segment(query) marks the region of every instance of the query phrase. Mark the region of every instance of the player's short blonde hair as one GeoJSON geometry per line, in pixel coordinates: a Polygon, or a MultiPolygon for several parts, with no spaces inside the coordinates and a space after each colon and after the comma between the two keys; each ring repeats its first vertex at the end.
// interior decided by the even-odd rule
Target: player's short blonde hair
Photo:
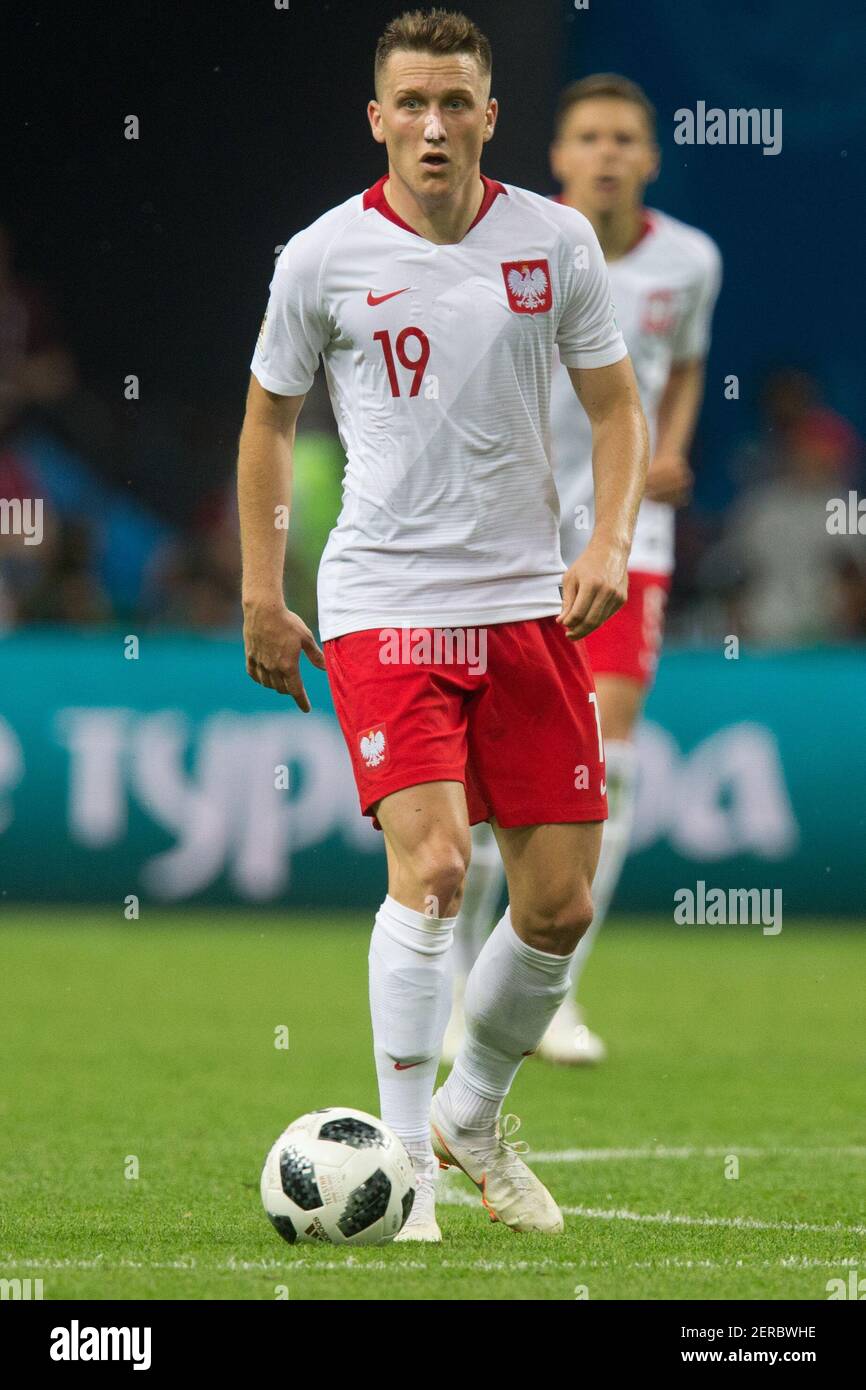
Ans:
{"type": "Polygon", "coordinates": [[[596,73],[573,82],[561,92],[556,109],[554,124],[556,139],[561,136],[566,117],[574,107],[584,101],[600,98],[620,99],[636,106],[643,112],[651,142],[655,145],[657,138],[657,114],[654,106],[641,86],[625,76],[614,73],[596,73]]]}
{"type": "Polygon", "coordinates": [[[490,42],[477,25],[464,14],[439,8],[428,10],[406,11],[388,24],[377,44],[374,74],[377,92],[382,71],[391,54],[397,50],[421,52],[438,55],[469,54],[475,58],[482,73],[489,78],[492,72],[492,52],[490,42]]]}

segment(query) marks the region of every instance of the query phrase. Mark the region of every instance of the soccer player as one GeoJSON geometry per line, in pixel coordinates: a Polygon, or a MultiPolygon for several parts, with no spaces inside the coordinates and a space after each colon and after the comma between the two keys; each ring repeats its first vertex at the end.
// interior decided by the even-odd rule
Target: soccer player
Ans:
{"type": "MultiPolygon", "coordinates": [[[[701,403],[712,313],[720,282],[720,257],[714,242],[702,232],[644,205],[645,188],[657,175],[659,161],[654,108],[639,85],[616,74],[597,74],[571,84],[560,96],[551,155],[552,171],[564,189],[558,203],[580,210],[594,226],[609,268],[617,319],[632,360],[650,430],[652,458],[630,557],[628,601],[613,618],[587,635],[584,644],[595,679],[604,738],[609,813],[593,887],[594,917],[577,949],[572,969],[573,992],[566,996],[536,1053],[556,1062],[583,1063],[603,1060],[605,1044],[585,1026],[575,998],[581,973],[610,904],[627,855],[635,797],[635,755],[632,741],[657,663],[674,560],[674,508],[688,500],[691,480],[688,455],[701,403]]],[[[560,545],[568,565],[584,551],[592,532],[593,502],[592,430],[563,367],[554,374],[551,403],[553,455],[562,516],[560,545]]],[[[461,1043],[463,984],[488,932],[502,888],[502,860],[486,825],[474,830],[472,864],[456,932],[455,1002],[443,1052],[452,1057],[461,1043]]]]}
{"type": "Polygon", "coordinates": [[[389,158],[384,177],[294,236],[279,257],[252,371],[238,461],[247,670],[254,679],[309,710],[299,654],[325,669],[357,782],[361,809],[385,835],[389,891],[375,918],[369,954],[370,1006],[382,1118],[402,1137],[416,1167],[416,1199],[403,1239],[440,1240],[434,1205],[437,1164],[458,1166],[475,1182],[491,1217],[519,1231],[561,1232],[562,1216],[552,1196],[521,1157],[514,1116],[499,1122],[503,1101],[525,1056],[536,1048],[567,991],[574,950],[592,915],[590,891],[606,812],[603,759],[591,674],[579,640],[620,608],[626,596],[628,555],[648,458],[646,426],[630,361],[614,319],[604,259],[590,223],[576,210],[480,175],[480,156],[496,125],[489,41],[466,16],[440,10],[407,13],[389,24],[378,44],[369,125],[389,158]],[[321,354],[347,460],[343,507],[322,556],[317,586],[323,652],[282,596],[285,532],[274,520],[290,498],[292,435],[321,354]],[[451,1001],[450,949],[471,847],[470,824],[490,820],[504,861],[510,905],[486,942],[467,981],[465,1042],[443,1086],[432,1095],[451,1001]],[[565,573],[559,546],[557,497],[546,441],[553,348],[557,347],[592,424],[596,473],[594,533],[583,553],[565,573]]]}

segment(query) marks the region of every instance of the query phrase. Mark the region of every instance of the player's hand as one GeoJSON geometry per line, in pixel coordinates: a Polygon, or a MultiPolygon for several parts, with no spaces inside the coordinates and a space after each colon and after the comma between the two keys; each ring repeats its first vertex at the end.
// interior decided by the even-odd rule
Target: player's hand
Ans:
{"type": "Polygon", "coordinates": [[[659,453],[652,459],[647,475],[645,493],[646,498],[676,507],[685,505],[690,499],[693,482],[693,475],[686,457],[678,453],[659,453]]]}
{"type": "Polygon", "coordinates": [[[561,612],[557,619],[565,628],[569,640],[579,640],[593,631],[623,606],[628,596],[628,576],[627,572],[628,550],[591,540],[585,551],[569,569],[563,579],[563,600],[561,612]]]}
{"type": "Polygon", "coordinates": [[[281,597],[274,600],[252,600],[244,602],[244,637],[247,672],[257,683],[293,698],[301,711],[307,713],[312,708],[300,674],[300,655],[302,650],[314,666],[325,670],[325,659],[310,630],[300,617],[288,609],[281,597]]]}

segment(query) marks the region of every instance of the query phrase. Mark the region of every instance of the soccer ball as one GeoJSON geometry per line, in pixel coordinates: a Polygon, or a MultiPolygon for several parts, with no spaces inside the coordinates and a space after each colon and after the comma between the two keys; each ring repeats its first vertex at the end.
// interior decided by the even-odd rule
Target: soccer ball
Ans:
{"type": "Polygon", "coordinates": [[[261,1177],[261,1196],[265,1211],[278,1233],[289,1243],[376,1244],[392,1240],[407,1220],[415,1197],[415,1177],[411,1161],[399,1137],[379,1119],[359,1110],[332,1107],[314,1111],[295,1120],[278,1138],[267,1155],[261,1177]]]}

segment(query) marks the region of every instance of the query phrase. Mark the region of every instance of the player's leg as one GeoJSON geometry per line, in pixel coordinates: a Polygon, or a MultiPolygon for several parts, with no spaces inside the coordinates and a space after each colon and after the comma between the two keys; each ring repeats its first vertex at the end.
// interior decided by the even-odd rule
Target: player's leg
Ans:
{"type": "Polygon", "coordinates": [[[429,1141],[429,1105],[450,1005],[450,947],[470,850],[469,819],[485,819],[490,813],[475,786],[464,788],[467,760],[466,694],[477,694],[477,680],[451,667],[446,681],[428,666],[413,662],[382,662],[380,631],[372,629],[347,634],[323,644],[330,688],[351,761],[362,811],[385,833],[389,891],[376,916],[369,953],[370,998],[381,1116],[400,1136],[412,1155],[419,1181],[413,1211],[400,1236],[409,1239],[439,1239],[433,1204],[433,1179],[437,1171],[429,1141]]]}
{"type": "Polygon", "coordinates": [[[609,817],[605,824],[600,859],[593,886],[594,914],[592,925],[579,943],[572,972],[574,991],[567,996],[537,1051],[539,1056],[551,1061],[574,1064],[597,1062],[605,1057],[605,1047],[600,1038],[587,1027],[577,1001],[578,986],[587,961],[608,912],[628,854],[636,797],[637,766],[633,740],[655,672],[663,636],[665,607],[670,583],[668,575],[632,570],[629,577],[629,597],[624,607],[583,642],[594,672],[604,744],[609,817]]]}
{"type": "Polygon", "coordinates": [[[576,949],[571,974],[572,987],[555,1016],[538,1049],[538,1054],[548,1060],[575,1064],[599,1062],[605,1058],[606,1050],[601,1039],[587,1027],[577,1001],[580,977],[608,911],[627,857],[633,820],[636,789],[636,756],[632,738],[644,704],[644,685],[628,677],[596,673],[596,687],[604,744],[609,815],[604,825],[600,856],[593,884],[593,919],[576,949]]]}
{"type": "Polygon", "coordinates": [[[577,948],[572,976],[576,994],[581,971],[608,911],[627,856],[633,820],[636,789],[636,757],[633,741],[635,729],[642,713],[645,691],[641,684],[628,677],[597,674],[596,685],[605,751],[607,791],[609,814],[604,828],[601,851],[593,885],[594,919],[577,948]]]}
{"type": "Polygon", "coordinates": [[[506,868],[510,907],[485,944],[471,972],[466,991],[466,1037],[451,1074],[432,1100],[431,1119],[435,1151],[446,1164],[457,1163],[478,1185],[490,1209],[512,1229],[556,1233],[564,1227],[554,1199],[509,1141],[510,1116],[498,1125],[503,1099],[525,1055],[532,1054],[567,990],[572,954],[592,915],[590,888],[600,848],[602,822],[606,816],[605,771],[592,674],[581,643],[570,643],[553,616],[495,625],[487,631],[488,683],[468,710],[467,796],[476,787],[495,830],[506,868]]]}
{"type": "Polygon", "coordinates": [[[436,1151],[445,1162],[456,1162],[480,1185],[487,1209],[516,1229],[556,1232],[562,1229],[562,1217],[546,1188],[516,1154],[498,1127],[502,1104],[525,1057],[535,1050],[569,989],[569,972],[575,949],[593,914],[590,890],[601,843],[601,822],[495,829],[507,876],[510,905],[485,943],[468,979],[465,998],[466,1033],[453,1069],[434,1098],[431,1116],[436,1151]]]}
{"type": "Polygon", "coordinates": [[[443,1037],[451,1005],[451,944],[471,847],[464,785],[458,782],[430,782],[401,790],[384,797],[374,810],[385,836],[388,865],[388,894],[377,913],[369,951],[369,989],[381,1118],[400,1136],[411,1156],[418,1181],[414,1211],[400,1235],[405,1240],[439,1240],[434,1207],[436,1166],[430,1142],[429,1113],[443,1037]]]}
{"type": "Polygon", "coordinates": [[[496,919],[496,911],[505,881],[505,871],[492,826],[487,822],[481,822],[472,827],[472,848],[471,861],[465,882],[462,903],[454,931],[454,963],[452,1008],[442,1047],[442,1061],[450,1063],[454,1061],[463,1038],[464,1026],[463,1003],[467,979],[496,919]]]}

